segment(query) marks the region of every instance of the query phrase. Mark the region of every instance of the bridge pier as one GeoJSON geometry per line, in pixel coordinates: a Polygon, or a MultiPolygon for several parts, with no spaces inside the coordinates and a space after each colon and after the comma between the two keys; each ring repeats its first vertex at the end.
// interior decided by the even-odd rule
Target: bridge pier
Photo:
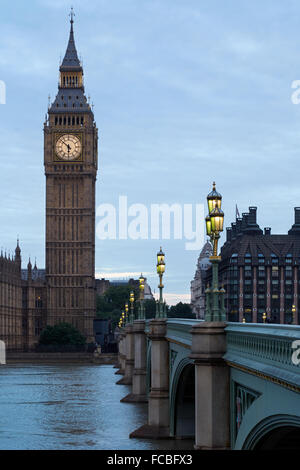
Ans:
{"type": "Polygon", "coordinates": [[[230,449],[230,432],[229,423],[230,411],[229,368],[226,363],[222,358],[226,352],[226,337],[225,330],[226,324],[222,322],[205,322],[194,325],[192,329],[192,353],[190,357],[195,361],[195,368],[195,449],[203,450],[226,449],[230,449]]]}
{"type": "Polygon", "coordinates": [[[132,380],[132,392],[121,400],[121,402],[133,402],[146,403],[148,402],[146,386],[146,339],[145,328],[146,322],[143,320],[135,320],[133,324],[134,350],[134,366],[132,380]]]}
{"type": "Polygon", "coordinates": [[[169,346],[166,338],[167,328],[167,319],[155,319],[150,321],[150,329],[149,336],[152,341],[151,354],[151,390],[148,399],[148,423],[139,428],[130,434],[130,438],[148,438],[157,439],[170,437],[169,416],[169,346]]]}
{"type": "Polygon", "coordinates": [[[129,324],[125,327],[125,336],[124,340],[125,346],[124,350],[125,362],[123,358],[123,360],[125,363],[124,377],[119,380],[116,384],[123,385],[132,385],[132,380],[134,360],[134,342],[133,329],[133,325],[129,324]]]}
{"type": "Polygon", "coordinates": [[[118,358],[118,370],[114,373],[117,375],[124,375],[125,371],[125,356],[124,352],[125,340],[125,336],[123,332],[121,332],[119,336],[119,340],[118,347],[119,351],[118,358]]]}

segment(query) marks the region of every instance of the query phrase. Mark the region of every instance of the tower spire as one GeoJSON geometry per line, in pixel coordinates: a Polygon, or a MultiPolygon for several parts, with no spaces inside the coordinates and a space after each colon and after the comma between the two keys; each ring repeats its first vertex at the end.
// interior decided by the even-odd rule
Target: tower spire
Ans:
{"type": "Polygon", "coordinates": [[[69,15],[70,17],[71,29],[73,29],[74,18],[75,16],[74,9],[72,5],[71,10],[71,11],[69,15]]]}
{"type": "Polygon", "coordinates": [[[69,15],[70,17],[70,25],[71,23],[70,31],[69,40],[66,52],[64,58],[60,67],[60,71],[66,71],[70,70],[74,71],[78,70],[82,70],[80,62],[78,56],[75,44],[73,27],[75,14],[73,8],[73,6],[69,15]]]}
{"type": "MultiPolygon", "coordinates": [[[[49,115],[54,114],[63,114],[71,112],[90,113],[93,117],[93,111],[84,94],[84,81],[83,76],[84,74],[82,64],[77,53],[74,36],[74,31],[73,27],[75,14],[72,6],[69,14],[70,20],[70,30],[67,48],[62,60],[59,69],[60,73],[58,89],[59,88],[58,94],[51,106],[49,102],[48,111],[49,115]]],[[[75,118],[71,117],[69,118],[73,123],[75,118]]]]}

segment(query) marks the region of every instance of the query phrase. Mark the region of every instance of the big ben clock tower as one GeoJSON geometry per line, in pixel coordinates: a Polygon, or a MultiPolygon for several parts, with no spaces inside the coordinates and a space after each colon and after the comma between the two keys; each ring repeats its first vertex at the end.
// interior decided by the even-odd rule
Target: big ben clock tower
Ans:
{"type": "Polygon", "coordinates": [[[93,320],[95,316],[95,187],[97,168],[97,151],[98,135],[93,113],[84,93],[83,69],[76,50],[73,31],[74,15],[72,10],[70,36],[65,56],[61,64],[58,92],[53,104],[49,108],[48,117],[44,127],[44,160],[46,180],[46,273],[47,295],[47,325],[53,325],[63,322],[71,323],[84,334],[88,342],[93,341],[93,320]]]}

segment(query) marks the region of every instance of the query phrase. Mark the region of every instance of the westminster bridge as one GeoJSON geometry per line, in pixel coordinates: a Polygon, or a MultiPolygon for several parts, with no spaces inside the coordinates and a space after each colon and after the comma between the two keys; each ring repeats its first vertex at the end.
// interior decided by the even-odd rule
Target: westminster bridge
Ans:
{"type": "Polygon", "coordinates": [[[294,449],[300,446],[300,364],[300,327],[287,325],[210,322],[181,319],[157,319],[149,321],[137,320],[123,328],[119,337],[119,370],[115,373],[123,375],[118,384],[132,385],[132,392],[121,400],[128,403],[148,402],[148,423],[129,434],[133,438],[194,438],[196,449],[294,449]]]}

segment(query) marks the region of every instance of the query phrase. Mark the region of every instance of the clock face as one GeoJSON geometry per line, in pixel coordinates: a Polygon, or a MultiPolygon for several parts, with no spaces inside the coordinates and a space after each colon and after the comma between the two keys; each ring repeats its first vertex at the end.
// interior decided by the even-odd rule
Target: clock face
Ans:
{"type": "Polygon", "coordinates": [[[62,159],[66,161],[70,161],[75,160],[80,156],[82,147],[81,146],[81,142],[79,138],[75,135],[69,134],[65,134],[58,139],[56,143],[56,152],[58,156],[62,159]]]}

